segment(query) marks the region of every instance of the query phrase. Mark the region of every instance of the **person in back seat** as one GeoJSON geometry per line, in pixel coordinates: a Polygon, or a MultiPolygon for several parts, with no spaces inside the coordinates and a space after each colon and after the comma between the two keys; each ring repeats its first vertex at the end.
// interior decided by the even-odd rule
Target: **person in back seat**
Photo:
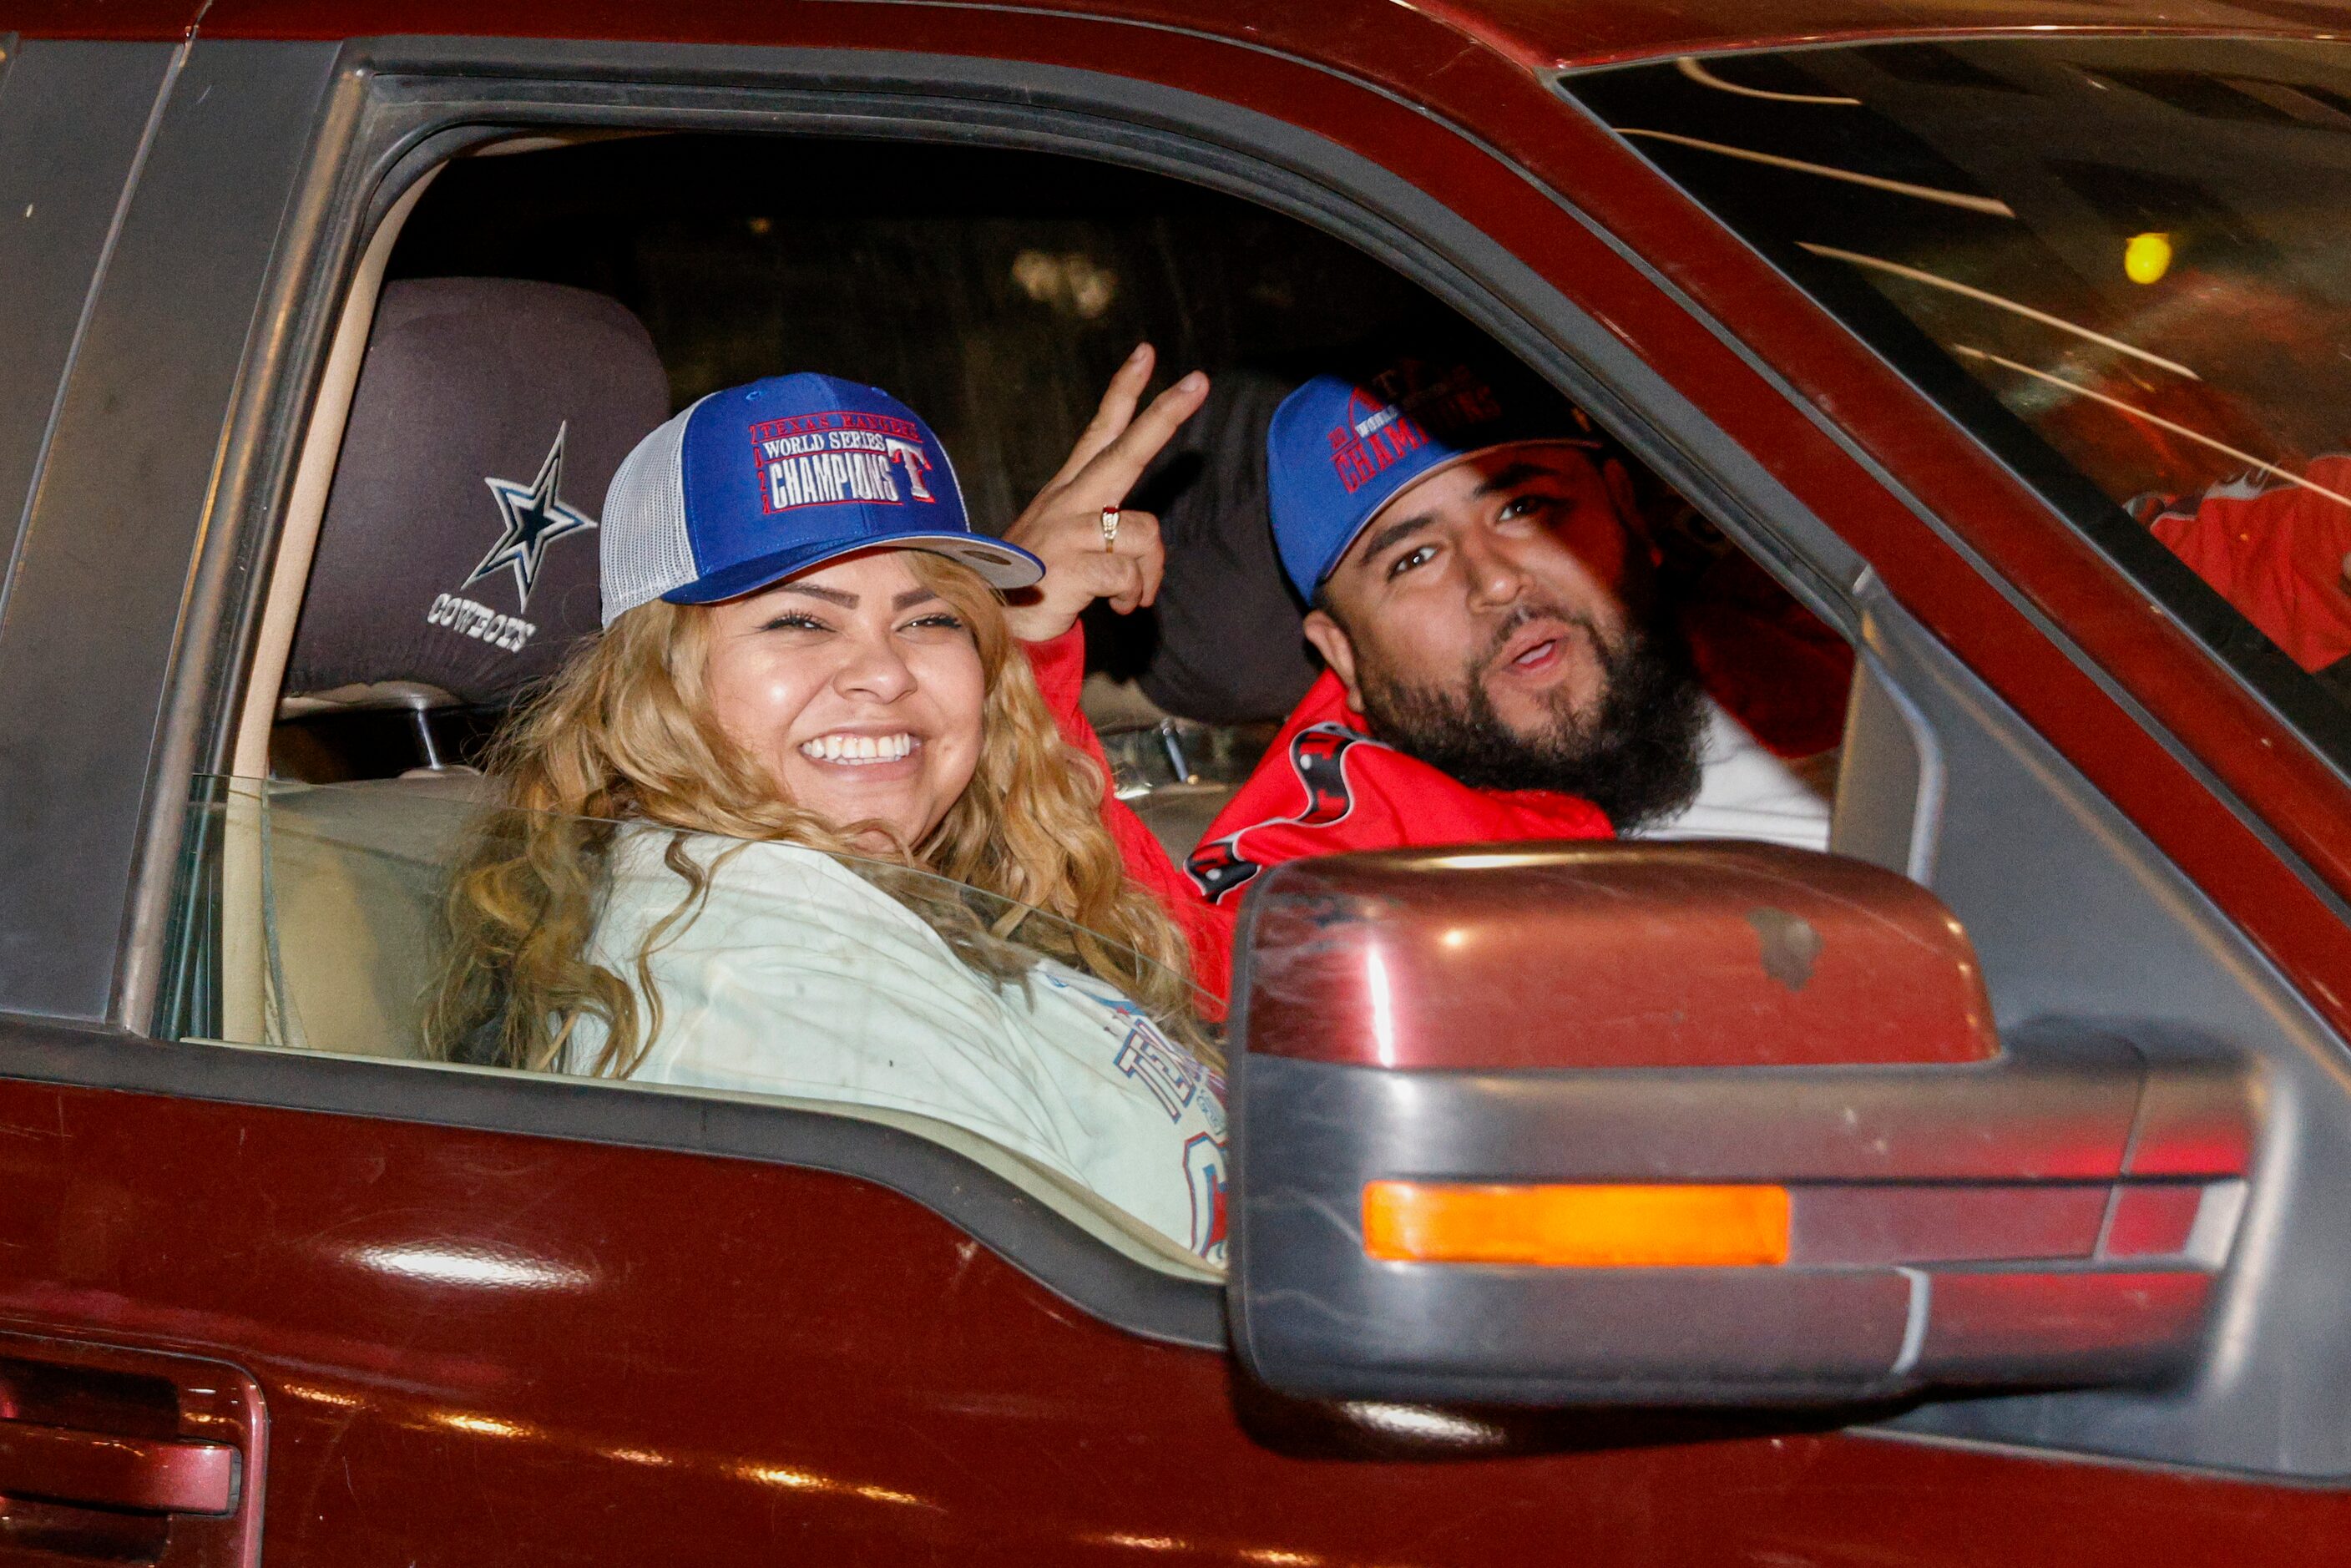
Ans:
{"type": "Polygon", "coordinates": [[[803,373],[712,394],[646,437],[615,476],[599,532],[605,625],[501,741],[490,767],[506,800],[457,874],[451,899],[452,953],[428,1030],[440,1055],[490,1064],[834,1101],[932,1117],[979,1134],[1106,1197],[1205,1260],[1222,1259],[1223,1118],[1215,1053],[1193,1004],[1184,932],[1123,859],[1102,777],[1061,735],[1079,717],[1050,708],[1014,636],[1051,638],[1098,592],[1136,605],[1152,595],[1151,529],[1115,514],[1116,493],[1197,402],[1200,382],[1187,380],[1135,417],[1148,352],[1123,369],[1076,454],[1006,543],[972,534],[947,456],[919,417],[879,390],[803,373]],[[1010,621],[999,596],[1044,582],[1010,621]]]}
{"type": "Polygon", "coordinates": [[[1736,553],[1718,561],[1703,594],[1667,592],[1625,468],[1587,418],[1520,372],[1453,353],[1399,358],[1368,377],[1318,376],[1282,402],[1267,435],[1272,532],[1285,574],[1311,607],[1302,628],[1327,667],[1290,716],[1258,770],[1211,826],[1186,865],[1203,904],[1229,916],[1262,870],[1290,858],[1356,850],[1638,833],[1753,837],[1824,848],[1827,799],[1785,760],[1834,746],[1852,668],[1849,650],[1736,553]]]}

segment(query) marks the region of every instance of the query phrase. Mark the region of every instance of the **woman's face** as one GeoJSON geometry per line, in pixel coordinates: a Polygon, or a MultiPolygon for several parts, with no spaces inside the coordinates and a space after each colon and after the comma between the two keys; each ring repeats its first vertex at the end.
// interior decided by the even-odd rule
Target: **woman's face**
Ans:
{"type": "Polygon", "coordinates": [[[869,819],[887,824],[911,847],[930,832],[966,789],[978,759],[986,680],[974,636],[958,612],[915,579],[905,550],[880,549],[833,561],[770,588],[714,606],[705,677],[713,715],[729,737],[768,769],[788,800],[841,827],[869,819]]]}

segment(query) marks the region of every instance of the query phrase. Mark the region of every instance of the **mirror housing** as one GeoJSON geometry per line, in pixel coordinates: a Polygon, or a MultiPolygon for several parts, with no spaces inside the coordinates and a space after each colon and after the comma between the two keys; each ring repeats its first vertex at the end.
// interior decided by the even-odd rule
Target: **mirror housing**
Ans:
{"type": "Polygon", "coordinates": [[[1928,1389],[2074,1385],[2161,1380],[2191,1365],[2243,1203],[2252,1131],[2252,1083],[2234,1063],[2150,1061],[2123,1038],[2047,1027],[2000,1041],[1973,952],[1958,921],[1915,883],[1863,862],[1762,844],[1612,842],[1356,854],[1284,863],[1250,894],[1236,987],[1231,1316],[1236,1347],[1258,1378],[1282,1393],[1324,1398],[1543,1405],[1783,1405],[1890,1399],[1928,1389]]]}

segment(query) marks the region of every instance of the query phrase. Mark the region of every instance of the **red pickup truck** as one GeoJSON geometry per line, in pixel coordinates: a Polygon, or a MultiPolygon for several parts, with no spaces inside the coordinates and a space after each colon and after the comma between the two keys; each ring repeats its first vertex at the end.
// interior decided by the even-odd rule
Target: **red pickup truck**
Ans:
{"type": "MultiPolygon", "coordinates": [[[[2351,1561],[2351,694],[2342,451],[2351,440],[2351,9],[2298,0],[1514,0],[616,5],[489,0],[0,0],[0,1562],[36,1563],[1231,1563],[1255,1565],[2351,1561]],[[703,391],[783,369],[835,368],[893,386],[939,425],[984,521],[1041,480],[1102,368],[1147,331],[1171,364],[1290,368],[1434,311],[1479,330],[1586,407],[1723,549],[1740,550],[1857,651],[1825,854],[1733,845],[1516,846],[1295,862],[1250,890],[1233,992],[1230,1167],[1203,1173],[1196,1221],[1232,1245],[1214,1270],[986,1141],[908,1116],[422,1061],[414,1025],[446,835],[479,788],[464,761],[527,682],[499,658],[561,646],[576,542],[626,444],[703,391]],[[455,277],[513,303],[507,359],[402,332],[455,277]],[[519,506],[546,569],[498,566],[519,506]]],[[[1138,802],[1178,849],[1248,713],[1153,716],[1138,802]]]]}

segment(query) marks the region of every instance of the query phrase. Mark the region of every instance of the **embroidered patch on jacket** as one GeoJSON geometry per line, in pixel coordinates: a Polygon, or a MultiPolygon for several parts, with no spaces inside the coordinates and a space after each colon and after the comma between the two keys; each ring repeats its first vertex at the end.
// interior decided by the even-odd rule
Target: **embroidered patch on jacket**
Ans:
{"type": "Polygon", "coordinates": [[[1343,821],[1353,811],[1353,798],[1343,760],[1347,750],[1369,738],[1343,726],[1328,722],[1306,727],[1291,738],[1288,760],[1306,796],[1306,808],[1296,816],[1249,826],[1198,847],[1186,862],[1186,869],[1207,900],[1219,903],[1255,878],[1265,867],[1242,854],[1238,842],[1245,834],[1263,826],[1326,827],[1343,821]]]}

